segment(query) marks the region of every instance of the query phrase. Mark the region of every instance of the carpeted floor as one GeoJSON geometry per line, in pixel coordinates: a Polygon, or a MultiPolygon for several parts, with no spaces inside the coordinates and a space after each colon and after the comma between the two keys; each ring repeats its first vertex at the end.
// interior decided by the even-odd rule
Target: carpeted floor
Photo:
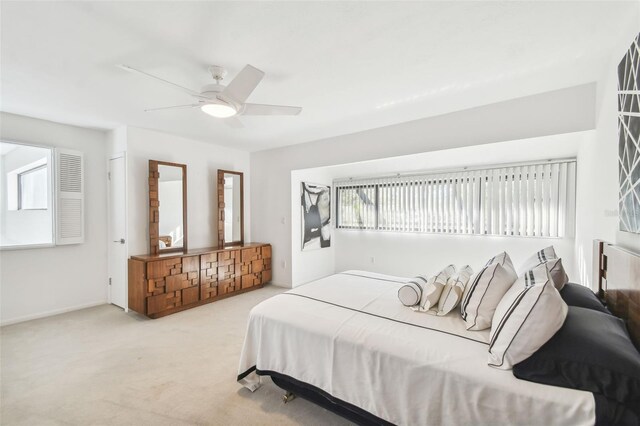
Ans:
{"type": "Polygon", "coordinates": [[[8,425],[165,425],[347,425],[347,421],[298,397],[286,405],[280,400],[284,392],[269,381],[253,394],[236,383],[238,361],[250,309],[262,300],[282,292],[283,288],[268,287],[156,320],[150,320],[133,313],[126,313],[110,304],[1,328],[1,425],[8,425]]]}

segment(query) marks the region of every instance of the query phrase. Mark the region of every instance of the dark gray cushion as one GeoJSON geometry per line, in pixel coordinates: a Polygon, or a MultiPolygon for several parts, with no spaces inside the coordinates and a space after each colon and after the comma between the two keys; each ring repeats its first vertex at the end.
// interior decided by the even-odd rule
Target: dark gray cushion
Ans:
{"type": "Polygon", "coordinates": [[[599,311],[605,313],[611,314],[611,313],[598,298],[592,290],[587,287],[578,284],[570,283],[566,283],[560,292],[561,296],[567,305],[586,308],[599,311]]]}
{"type": "Polygon", "coordinates": [[[513,373],[518,378],[534,382],[588,391],[595,393],[624,404],[640,404],[640,355],[631,341],[624,322],[620,319],[612,315],[585,308],[570,306],[564,325],[551,339],[529,358],[513,366],[513,373]]]}

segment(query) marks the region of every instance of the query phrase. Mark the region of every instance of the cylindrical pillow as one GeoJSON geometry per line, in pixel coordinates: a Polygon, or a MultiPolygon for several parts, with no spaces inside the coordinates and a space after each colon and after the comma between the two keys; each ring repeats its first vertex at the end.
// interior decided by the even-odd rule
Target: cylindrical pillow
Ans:
{"type": "Polygon", "coordinates": [[[411,280],[401,287],[398,291],[398,298],[404,306],[413,306],[417,305],[420,301],[422,296],[423,290],[427,282],[427,278],[423,276],[417,276],[411,280]]]}

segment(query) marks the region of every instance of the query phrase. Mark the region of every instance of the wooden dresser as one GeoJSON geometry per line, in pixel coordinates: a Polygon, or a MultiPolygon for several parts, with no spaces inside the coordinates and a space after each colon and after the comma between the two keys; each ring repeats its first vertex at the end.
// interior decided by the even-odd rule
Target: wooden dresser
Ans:
{"type": "Polygon", "coordinates": [[[254,243],[222,248],[210,248],[191,250],[186,252],[133,256],[128,261],[129,308],[153,319],[258,288],[271,280],[271,248],[270,244],[254,243]]]}

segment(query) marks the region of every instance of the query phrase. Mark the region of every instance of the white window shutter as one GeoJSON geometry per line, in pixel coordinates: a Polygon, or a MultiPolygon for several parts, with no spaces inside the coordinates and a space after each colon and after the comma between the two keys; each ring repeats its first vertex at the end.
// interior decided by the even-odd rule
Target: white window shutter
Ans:
{"type": "Polygon", "coordinates": [[[84,176],[83,153],[78,151],[57,148],[55,168],[56,180],[56,245],[79,244],[84,242],[84,176]]]}

